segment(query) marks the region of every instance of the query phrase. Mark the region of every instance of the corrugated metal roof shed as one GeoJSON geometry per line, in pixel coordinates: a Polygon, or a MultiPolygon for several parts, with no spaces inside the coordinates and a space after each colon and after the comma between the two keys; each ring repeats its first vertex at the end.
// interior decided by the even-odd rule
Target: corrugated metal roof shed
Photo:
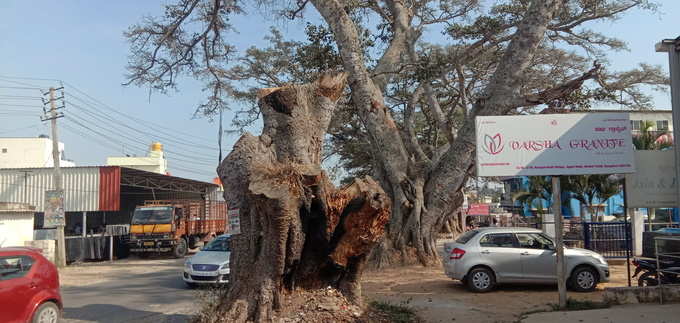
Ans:
{"type": "MultiPolygon", "coordinates": [[[[121,200],[122,190],[128,190],[132,188],[147,190],[151,196],[155,196],[155,192],[164,192],[167,198],[196,198],[197,193],[209,200],[221,200],[221,193],[216,192],[219,186],[212,183],[165,175],[118,166],[80,166],[62,168],[64,188],[64,206],[66,212],[72,212],[117,211],[121,210],[121,200]]],[[[36,207],[36,212],[44,212],[45,198],[45,191],[54,189],[53,182],[53,168],[17,168],[13,169],[0,169],[0,202],[27,203],[36,207]]]]}
{"type": "MultiPolygon", "coordinates": [[[[23,168],[19,169],[0,169],[0,201],[4,202],[27,203],[36,207],[36,212],[44,212],[45,200],[45,191],[54,189],[52,168],[23,168]]],[[[100,187],[100,167],[66,167],[62,169],[64,188],[64,207],[66,212],[85,211],[99,211],[100,187]]]]}

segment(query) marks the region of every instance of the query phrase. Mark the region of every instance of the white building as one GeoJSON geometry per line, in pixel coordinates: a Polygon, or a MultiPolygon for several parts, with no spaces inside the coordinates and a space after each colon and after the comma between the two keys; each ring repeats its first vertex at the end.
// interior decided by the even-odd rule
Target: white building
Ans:
{"type": "Polygon", "coordinates": [[[155,142],[151,146],[148,155],[144,157],[107,157],[107,166],[121,166],[155,173],[167,175],[167,161],[164,156],[161,143],[155,142]]]}
{"type": "Polygon", "coordinates": [[[672,133],[673,129],[672,118],[672,111],[668,110],[649,110],[645,111],[629,111],[629,117],[631,121],[631,129],[634,135],[640,132],[643,121],[651,121],[653,125],[651,131],[658,132],[668,132],[672,133]]]}
{"type": "MultiPolygon", "coordinates": [[[[25,168],[50,167],[54,167],[54,160],[52,154],[52,139],[43,136],[35,138],[0,138],[0,168],[25,168]]],[[[75,162],[64,159],[64,144],[60,141],[58,145],[61,167],[71,167],[75,166],[75,162]]]]}
{"type": "Polygon", "coordinates": [[[0,247],[19,246],[24,246],[26,241],[33,241],[34,219],[34,208],[22,203],[12,203],[0,202],[0,247]]]}

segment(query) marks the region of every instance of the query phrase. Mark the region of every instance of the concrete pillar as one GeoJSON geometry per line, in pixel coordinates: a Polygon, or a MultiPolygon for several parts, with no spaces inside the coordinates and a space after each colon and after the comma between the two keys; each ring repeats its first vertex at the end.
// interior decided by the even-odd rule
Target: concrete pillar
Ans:
{"type": "Polygon", "coordinates": [[[541,228],[543,232],[544,233],[550,237],[554,239],[555,237],[555,215],[553,214],[543,214],[541,217],[541,228]]]}
{"type": "Polygon", "coordinates": [[[87,233],[87,212],[82,212],[82,236],[85,237],[86,237],[87,233]]]}
{"type": "Polygon", "coordinates": [[[643,251],[642,248],[643,233],[645,229],[644,226],[644,219],[641,213],[629,208],[625,211],[629,217],[631,225],[632,237],[632,256],[641,256],[643,251]]]}

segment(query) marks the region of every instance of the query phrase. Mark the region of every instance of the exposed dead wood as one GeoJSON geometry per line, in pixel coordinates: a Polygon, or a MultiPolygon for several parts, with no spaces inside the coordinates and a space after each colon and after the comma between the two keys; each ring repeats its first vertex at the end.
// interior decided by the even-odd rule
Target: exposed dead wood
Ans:
{"type": "Polygon", "coordinates": [[[269,322],[276,318],[286,296],[302,289],[311,290],[329,287],[337,288],[347,299],[359,304],[361,300],[360,280],[367,254],[385,233],[385,225],[389,219],[391,201],[379,185],[370,178],[356,179],[354,183],[338,190],[330,182],[320,167],[321,145],[337,100],[345,89],[345,73],[323,75],[315,83],[262,90],[259,94],[264,123],[263,134],[258,137],[246,133],[238,141],[218,169],[225,191],[225,198],[231,209],[238,208],[241,219],[241,234],[234,236],[231,266],[232,285],[227,296],[218,307],[219,315],[201,315],[201,321],[211,321],[205,317],[225,322],[269,322]]]}

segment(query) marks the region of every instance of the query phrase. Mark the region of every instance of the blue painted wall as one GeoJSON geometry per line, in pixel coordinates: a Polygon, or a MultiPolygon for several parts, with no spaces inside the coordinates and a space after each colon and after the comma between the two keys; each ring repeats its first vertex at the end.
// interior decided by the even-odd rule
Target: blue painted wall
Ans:
{"type": "MultiPolygon", "coordinates": [[[[581,203],[577,200],[570,197],[570,192],[563,192],[561,197],[563,201],[569,198],[570,202],[566,205],[562,205],[562,213],[565,218],[580,217],[581,213],[581,203]]],[[[612,215],[621,214],[624,212],[623,205],[624,201],[623,200],[624,193],[623,191],[618,194],[608,199],[604,202],[606,205],[604,211],[604,215],[612,215]]],[[[516,201],[514,205],[522,208],[524,216],[533,216],[530,206],[525,203],[523,204],[516,201]]],[[[528,190],[528,177],[521,177],[520,181],[521,190],[528,190]]],[[[543,208],[546,213],[552,202],[553,201],[542,201],[543,208]]],[[[534,201],[534,205],[531,206],[535,209],[539,202],[540,201],[534,201]]],[[[673,214],[680,219],[680,213],[676,212],[673,214]]],[[[596,204],[601,204],[603,201],[596,200],[596,204]]],[[[589,219],[589,215],[585,218],[589,219]]]]}

